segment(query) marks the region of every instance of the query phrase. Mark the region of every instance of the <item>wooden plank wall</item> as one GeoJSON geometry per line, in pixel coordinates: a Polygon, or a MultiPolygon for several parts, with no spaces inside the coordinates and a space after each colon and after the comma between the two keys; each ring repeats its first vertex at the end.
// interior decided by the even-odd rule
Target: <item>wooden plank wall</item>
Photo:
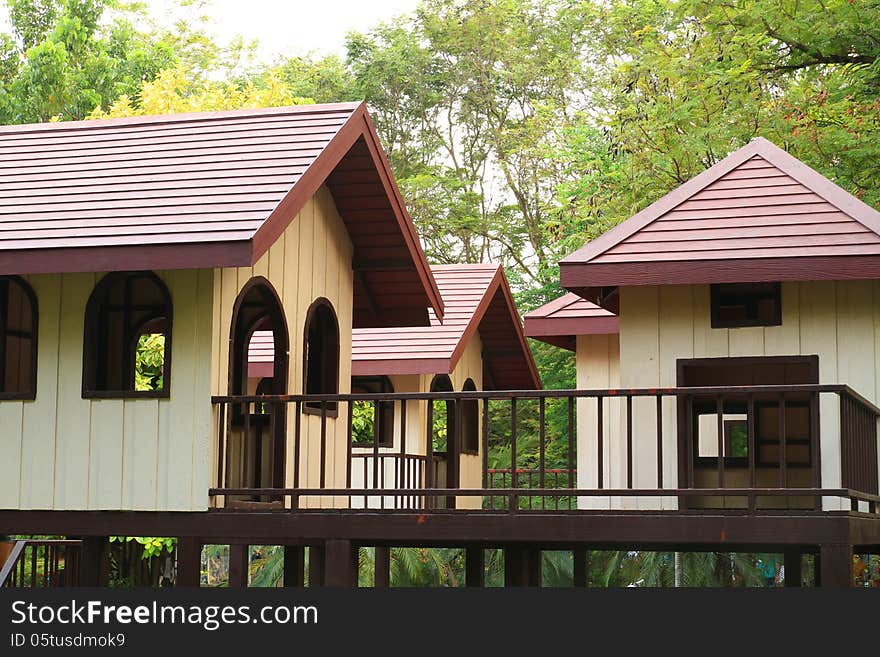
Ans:
{"type": "MultiPolygon", "coordinates": [[[[274,287],[283,303],[290,338],[288,392],[296,395],[303,392],[303,352],[305,317],[310,304],[319,297],[325,297],[332,303],[339,323],[340,345],[339,392],[350,392],[353,285],[351,242],[329,191],[323,186],[305,206],[267,253],[253,267],[227,268],[217,271],[215,275],[211,381],[213,394],[228,394],[229,344],[233,305],[240,290],[253,276],[264,276],[274,287]]],[[[327,435],[326,487],[344,487],[346,475],[347,404],[340,404],[338,419],[327,418],[327,435]]],[[[320,480],[320,417],[303,414],[300,460],[300,487],[318,487],[320,480]]],[[[292,406],[288,416],[288,428],[286,485],[293,488],[294,436],[295,413],[292,406]]],[[[348,501],[323,498],[319,500],[303,500],[303,506],[339,506],[348,501]]],[[[216,470],[216,440],[211,449],[212,473],[216,470]]]]}
{"type": "MultiPolygon", "coordinates": [[[[699,285],[626,287],[621,289],[620,366],[620,386],[625,387],[676,386],[676,358],[755,356],[818,355],[820,383],[846,383],[876,404],[880,387],[880,281],[782,283],[782,326],[729,329],[711,329],[709,286],[699,285]]],[[[820,410],[823,487],[840,486],[839,414],[836,396],[823,395],[820,410]]],[[[635,487],[653,487],[656,483],[655,447],[649,443],[655,436],[655,412],[652,405],[634,412],[635,453],[634,482],[635,487]]],[[[677,447],[674,403],[671,399],[664,407],[664,440],[671,455],[677,447]]],[[[674,487],[677,480],[676,460],[664,457],[664,485],[674,487]]]]}
{"type": "Polygon", "coordinates": [[[35,401],[0,401],[0,508],[72,510],[191,510],[207,508],[208,454],[210,423],[210,343],[200,338],[211,333],[212,271],[157,271],[170,290],[173,312],[171,399],[87,400],[81,396],[85,305],[101,274],[38,275],[27,277],[38,298],[39,317],[37,393],[35,401]]]}

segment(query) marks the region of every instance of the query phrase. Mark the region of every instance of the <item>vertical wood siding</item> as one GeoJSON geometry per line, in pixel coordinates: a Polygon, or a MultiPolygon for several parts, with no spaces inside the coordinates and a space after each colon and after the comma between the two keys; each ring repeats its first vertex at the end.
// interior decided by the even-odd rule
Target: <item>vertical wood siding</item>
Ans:
{"type": "MultiPolygon", "coordinates": [[[[211,381],[212,394],[228,395],[229,343],[234,302],[243,286],[254,276],[263,276],[271,282],[282,301],[289,331],[289,368],[287,388],[290,395],[303,393],[303,349],[305,319],[308,308],[316,298],[325,297],[332,303],[339,323],[340,339],[339,387],[342,394],[350,391],[353,287],[351,242],[329,191],[324,186],[306,205],[268,252],[253,267],[227,268],[215,271],[211,381]]],[[[339,404],[338,418],[327,420],[327,442],[326,487],[344,487],[346,475],[347,404],[339,404]]],[[[303,415],[300,452],[300,487],[318,487],[320,480],[320,416],[303,415]]],[[[292,404],[288,413],[286,486],[293,487],[294,439],[295,413],[292,404]]],[[[340,506],[348,500],[326,498],[302,501],[302,506],[340,506]]],[[[217,456],[215,439],[210,449],[211,473],[216,471],[217,456]]],[[[212,435],[217,436],[217,418],[215,412],[212,435]]],[[[207,507],[207,485],[204,500],[207,507]]]]}
{"type": "MultiPolygon", "coordinates": [[[[625,287],[621,289],[620,336],[620,386],[625,387],[676,386],[676,359],[681,358],[758,356],[818,355],[820,383],[846,383],[876,404],[880,390],[880,281],[782,283],[782,326],[727,329],[711,329],[709,285],[698,285],[625,287]]],[[[652,403],[642,409],[634,403],[634,487],[654,487],[656,483],[654,432],[655,417],[652,403]]],[[[840,486],[839,410],[836,397],[823,394],[820,409],[823,487],[840,486]]],[[[664,438],[668,455],[674,455],[678,445],[674,404],[671,400],[664,406],[664,438]]],[[[676,459],[664,456],[664,483],[668,488],[677,484],[676,459]]],[[[597,366],[578,351],[579,387],[589,374],[581,372],[597,366]]],[[[586,428],[579,439],[584,443],[590,439],[586,428]]],[[[651,508],[649,500],[641,500],[641,508],[651,508]]],[[[663,499],[664,508],[676,501],[663,499]]]]}
{"type": "Polygon", "coordinates": [[[0,409],[0,508],[72,510],[191,510],[207,508],[207,452],[211,417],[209,376],[211,367],[210,347],[202,337],[211,333],[212,271],[157,271],[169,289],[174,307],[171,390],[170,399],[85,400],[81,397],[85,306],[91,291],[104,274],[33,275],[28,278],[38,298],[40,324],[39,328],[37,392],[35,401],[2,401],[0,409]]]}

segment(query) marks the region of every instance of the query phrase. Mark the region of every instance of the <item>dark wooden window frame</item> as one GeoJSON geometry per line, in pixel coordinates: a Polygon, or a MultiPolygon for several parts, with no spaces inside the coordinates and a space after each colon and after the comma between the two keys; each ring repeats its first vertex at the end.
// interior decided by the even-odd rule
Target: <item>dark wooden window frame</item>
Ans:
{"type": "Polygon", "coordinates": [[[777,326],[782,324],[781,305],[781,285],[778,281],[774,283],[737,284],[711,284],[710,289],[711,328],[735,328],[769,326],[777,326]],[[753,286],[755,290],[754,295],[772,299],[776,303],[773,316],[766,320],[746,318],[739,320],[721,319],[720,314],[720,304],[725,292],[733,286],[753,286]],[[758,291],[761,286],[770,291],[758,291]]]}
{"type": "MultiPolygon", "coordinates": [[[[340,334],[338,316],[332,303],[326,298],[320,297],[309,306],[306,316],[303,336],[303,394],[339,394],[340,349],[340,334]],[[309,393],[309,334],[312,323],[320,309],[328,310],[333,320],[335,331],[335,344],[329,360],[323,363],[325,367],[332,367],[335,384],[331,390],[309,393]]],[[[326,402],[322,411],[322,404],[317,402],[303,403],[302,408],[303,413],[313,415],[321,415],[325,412],[327,417],[337,418],[338,414],[338,408],[336,402],[326,402]]],[[[325,377],[328,372],[324,372],[325,377]]]]}
{"type": "Polygon", "coordinates": [[[29,401],[35,400],[36,396],[38,362],[38,343],[39,329],[38,322],[39,318],[37,297],[29,283],[24,279],[18,276],[11,275],[0,277],[0,283],[6,282],[6,286],[0,286],[0,306],[4,313],[0,320],[0,375],[0,401],[8,400],[29,401]],[[17,285],[29,301],[31,308],[31,330],[29,334],[16,336],[29,339],[31,355],[30,360],[29,389],[15,392],[4,392],[2,383],[5,378],[5,363],[7,344],[7,338],[13,333],[8,328],[5,321],[8,285],[17,285]]]}
{"type": "MultiPolygon", "coordinates": [[[[461,420],[461,446],[460,453],[470,455],[478,455],[480,443],[480,423],[479,400],[463,400],[461,403],[462,422],[461,420]]],[[[469,378],[463,383],[462,391],[476,391],[477,387],[473,379],[469,378]]]]}
{"type": "MultiPolygon", "coordinates": [[[[395,402],[391,401],[387,402],[374,402],[374,423],[378,421],[380,438],[378,447],[392,448],[394,444],[394,431],[395,411],[394,406],[395,402]]],[[[353,393],[379,394],[386,393],[394,393],[393,385],[387,376],[362,376],[360,377],[352,377],[351,389],[353,393]]],[[[371,448],[375,445],[373,440],[356,443],[352,442],[352,447],[363,448],[371,448]]]]}
{"type": "MultiPolygon", "coordinates": [[[[253,334],[267,318],[271,322],[274,341],[273,377],[263,377],[258,387],[268,380],[272,382],[269,394],[282,395],[288,391],[289,350],[290,340],[286,315],[281,299],[271,282],[263,276],[255,276],[247,281],[239,292],[234,303],[229,332],[228,388],[231,395],[245,395],[247,383],[247,365],[249,346],[253,334]],[[245,323],[241,316],[248,306],[248,296],[257,289],[263,297],[258,306],[266,311],[245,323]]],[[[275,433],[273,437],[273,466],[270,475],[273,487],[283,487],[285,479],[286,457],[286,421],[287,413],[285,404],[277,404],[272,410],[265,405],[253,405],[259,412],[249,414],[247,421],[256,426],[271,424],[271,415],[275,416],[275,433]]],[[[246,421],[243,405],[233,403],[228,422],[233,426],[243,427],[246,421]]],[[[265,389],[261,389],[257,394],[265,394],[265,389]]]]}
{"type": "MultiPolygon", "coordinates": [[[[173,301],[167,286],[158,275],[151,271],[121,271],[107,274],[95,286],[86,304],[84,326],[82,398],[87,399],[165,399],[170,398],[172,366],[173,301]],[[166,302],[160,306],[153,306],[154,311],[163,311],[142,323],[141,328],[163,316],[165,323],[165,343],[163,365],[163,386],[161,390],[140,391],[132,390],[104,390],[96,389],[95,379],[99,366],[97,355],[98,345],[93,342],[103,333],[107,318],[98,305],[102,301],[101,296],[110,286],[130,278],[147,278],[154,282],[164,297],[166,302]]],[[[131,355],[137,354],[135,345],[131,355]]],[[[136,341],[138,336],[132,335],[131,339],[136,341]]],[[[129,310],[129,303],[122,307],[129,310]]]]}

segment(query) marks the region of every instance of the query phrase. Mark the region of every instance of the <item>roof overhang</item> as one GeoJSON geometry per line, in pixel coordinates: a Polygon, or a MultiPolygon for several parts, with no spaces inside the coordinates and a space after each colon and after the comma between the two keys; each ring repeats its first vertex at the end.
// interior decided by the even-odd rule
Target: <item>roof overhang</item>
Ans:
{"type": "Polygon", "coordinates": [[[570,292],[526,314],[524,318],[524,332],[526,336],[546,343],[572,351],[576,349],[576,338],[580,335],[607,335],[619,333],[619,317],[600,308],[580,308],[576,306],[588,303],[570,292]]]}
{"type": "Polygon", "coordinates": [[[192,234],[167,232],[151,242],[149,234],[113,240],[112,235],[91,240],[77,240],[74,246],[62,239],[48,247],[0,249],[0,274],[36,274],[109,271],[139,269],[192,269],[253,266],[268,250],[323,184],[328,186],[352,241],[355,284],[353,322],[356,327],[429,324],[428,307],[440,318],[444,311],[442,299],[376,133],[364,103],[342,103],[326,105],[102,120],[5,127],[10,135],[46,135],[48,139],[57,139],[60,132],[104,127],[116,131],[146,124],[152,129],[176,128],[189,121],[230,120],[252,115],[269,119],[301,113],[347,113],[347,118],[253,233],[216,234],[194,240],[192,234]]]}
{"type": "MultiPolygon", "coordinates": [[[[713,216],[711,203],[702,200],[704,211],[682,205],[725,176],[745,177],[751,158],[759,158],[778,170],[777,175],[805,188],[815,199],[838,212],[836,222],[850,221],[853,227],[876,240],[880,232],[880,213],[828,179],[765,139],[758,138],[687,182],[619,225],[560,261],[560,278],[562,286],[594,302],[605,306],[609,289],[620,286],[863,279],[880,279],[880,245],[873,243],[849,245],[844,241],[825,243],[815,235],[798,238],[807,254],[799,252],[801,247],[749,249],[751,237],[741,237],[742,242],[734,248],[720,249],[709,256],[696,249],[679,257],[670,257],[659,250],[653,253],[639,249],[612,251],[668,213],[680,212],[680,206],[695,220],[704,216],[713,216]]],[[[755,201],[760,206],[748,212],[723,214],[717,216],[749,215],[750,225],[765,223],[768,227],[757,235],[776,244],[771,222],[753,221],[759,215],[761,202],[755,201]]],[[[776,220],[789,218],[788,203],[799,203],[784,197],[790,190],[782,188],[772,212],[776,220]]],[[[792,221],[811,210],[796,205],[791,211],[792,221]]],[[[726,231],[739,230],[735,221],[727,219],[726,231]]],[[[742,235],[751,235],[750,229],[743,228],[742,235]]],[[[745,188],[738,193],[746,196],[750,190],[745,188]]]]}
{"type": "MultiPolygon", "coordinates": [[[[482,342],[482,355],[484,366],[484,377],[483,388],[488,389],[538,389],[542,387],[536,364],[527,342],[509,285],[500,266],[496,271],[467,323],[461,330],[454,348],[447,358],[419,358],[417,353],[403,354],[399,357],[367,358],[353,355],[352,376],[371,376],[417,374],[451,374],[459,363],[469,345],[471,338],[478,334],[482,342]]],[[[433,326],[432,330],[446,330],[443,324],[433,326]]]]}

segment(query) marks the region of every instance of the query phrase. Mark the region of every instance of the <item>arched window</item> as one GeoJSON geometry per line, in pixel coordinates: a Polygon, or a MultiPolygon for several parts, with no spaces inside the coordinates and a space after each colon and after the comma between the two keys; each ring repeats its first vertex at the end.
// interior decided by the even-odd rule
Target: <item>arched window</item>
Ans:
{"type": "Polygon", "coordinates": [[[36,391],[37,347],[37,324],[38,318],[36,297],[31,287],[22,279],[16,276],[0,277],[0,399],[34,399],[36,391]]]}
{"type": "MultiPolygon", "coordinates": [[[[379,447],[392,447],[394,430],[394,401],[360,401],[354,403],[353,413],[352,444],[359,447],[372,447],[378,426],[379,447]]],[[[379,377],[352,377],[351,392],[355,394],[367,394],[394,393],[394,388],[387,376],[379,377]]]]}
{"type": "MultiPolygon", "coordinates": [[[[438,453],[445,453],[454,442],[455,426],[455,409],[453,404],[440,400],[433,400],[432,404],[433,408],[433,450],[438,453]]],[[[454,388],[449,375],[435,375],[432,381],[430,389],[431,392],[453,392],[454,388]]]]}
{"type": "MultiPolygon", "coordinates": [[[[479,453],[479,402],[476,398],[472,400],[463,400],[462,405],[462,452],[466,453],[475,454],[479,453]]],[[[469,378],[465,382],[462,389],[464,392],[478,390],[473,380],[469,378]]]]}
{"type": "Polygon", "coordinates": [[[164,283],[153,272],[116,272],[105,276],[94,289],[86,307],[83,382],[83,397],[168,397],[170,390],[172,306],[170,295],[164,283]]]}
{"type": "MultiPolygon", "coordinates": [[[[339,329],[336,314],[330,301],[324,298],[320,298],[313,302],[307,311],[304,334],[304,394],[338,394],[339,372],[339,329]]],[[[307,411],[321,410],[322,404],[318,402],[309,402],[303,407],[307,411]]],[[[336,402],[328,403],[324,406],[330,414],[336,414],[336,402]]]]}

